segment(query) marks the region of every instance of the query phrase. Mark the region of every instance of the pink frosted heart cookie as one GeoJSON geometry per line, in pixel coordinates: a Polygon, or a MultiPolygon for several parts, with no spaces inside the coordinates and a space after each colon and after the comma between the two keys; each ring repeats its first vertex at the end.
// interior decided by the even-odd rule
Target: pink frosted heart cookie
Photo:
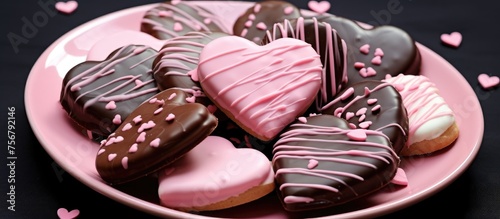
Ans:
{"type": "Polygon", "coordinates": [[[259,46],[249,40],[235,36],[228,36],[216,39],[206,45],[201,53],[198,68],[199,81],[206,95],[224,112],[247,132],[264,141],[273,139],[281,131],[309,108],[320,88],[321,84],[322,65],[319,56],[311,46],[303,41],[291,38],[285,38],[274,41],[264,46],[259,46]]]}
{"type": "Polygon", "coordinates": [[[407,110],[409,122],[408,140],[400,155],[406,156],[426,154],[442,149],[452,144],[459,135],[459,130],[455,122],[454,113],[441,96],[436,86],[426,77],[421,75],[417,76],[401,74],[395,77],[388,76],[385,81],[396,87],[402,97],[404,106],[407,110]]]}
{"type": "Polygon", "coordinates": [[[261,153],[252,149],[237,149],[227,140],[223,138],[215,136],[209,136],[182,158],[159,172],[159,197],[162,205],[168,207],[185,211],[207,211],[223,209],[243,204],[260,198],[274,190],[274,175],[269,160],[261,153]]]}

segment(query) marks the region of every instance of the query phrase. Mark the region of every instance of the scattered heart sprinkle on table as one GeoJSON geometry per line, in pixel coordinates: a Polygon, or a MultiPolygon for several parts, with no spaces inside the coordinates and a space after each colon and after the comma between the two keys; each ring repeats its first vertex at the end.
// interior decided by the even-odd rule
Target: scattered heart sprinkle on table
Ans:
{"type": "Polygon", "coordinates": [[[447,45],[451,46],[456,48],[459,47],[462,41],[462,36],[460,32],[453,32],[449,34],[445,33],[441,35],[441,41],[447,45]]]}
{"type": "Polygon", "coordinates": [[[322,1],[320,2],[312,0],[314,1],[308,1],[308,7],[313,11],[317,13],[322,14],[326,12],[330,9],[331,6],[329,2],[327,1],[322,1]]]}
{"type": "Polygon", "coordinates": [[[67,209],[63,208],[59,208],[57,211],[57,216],[58,214],[59,219],[74,219],[78,217],[80,212],[78,209],[76,209],[69,211],[67,209]]]}
{"type": "Polygon", "coordinates": [[[60,12],[67,14],[70,14],[74,12],[78,6],[78,2],[73,0],[65,2],[58,2],[55,4],[55,8],[60,12]]]}
{"type": "Polygon", "coordinates": [[[402,168],[398,168],[396,174],[392,180],[391,183],[398,185],[407,186],[408,184],[408,180],[405,172],[402,168]]]}
{"type": "Polygon", "coordinates": [[[500,78],[497,76],[490,76],[488,75],[483,73],[478,76],[478,80],[480,84],[484,89],[488,89],[497,86],[500,82],[500,78]]]}

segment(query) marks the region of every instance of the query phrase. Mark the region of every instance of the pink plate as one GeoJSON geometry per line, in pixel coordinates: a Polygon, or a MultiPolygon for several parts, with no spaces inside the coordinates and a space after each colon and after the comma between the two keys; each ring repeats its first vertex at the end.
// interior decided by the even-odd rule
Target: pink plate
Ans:
{"type": "MultiPolygon", "coordinates": [[[[145,179],[142,183],[146,186],[124,187],[112,187],[103,182],[97,173],[94,164],[98,144],[89,140],[85,132],[71,121],[58,102],[63,78],[66,72],[75,65],[88,59],[98,59],[119,46],[130,43],[147,44],[157,49],[162,43],[139,32],[140,20],[144,12],[154,5],[145,5],[116,12],[93,20],[63,35],[46,50],[34,65],[28,79],[25,92],[25,100],[27,115],[35,135],[49,155],[63,168],[78,180],[98,192],[121,203],[153,215],[164,217],[204,218],[209,217],[237,217],[270,218],[309,217],[329,218],[344,217],[356,218],[365,217],[374,217],[389,213],[416,203],[436,193],[448,185],[467,169],[475,157],[480,147],[484,128],[482,110],[474,91],[458,71],[441,57],[424,46],[418,44],[423,60],[422,74],[429,77],[440,89],[444,98],[456,113],[460,136],[453,146],[433,155],[404,159],[401,166],[406,172],[409,182],[407,187],[392,185],[372,195],[348,204],[337,210],[320,211],[305,215],[285,213],[274,193],[249,204],[225,210],[196,215],[177,211],[159,205],[157,201],[154,178],[145,179]],[[130,37],[114,41],[117,35],[130,37]]],[[[250,7],[252,3],[224,1],[219,3],[195,2],[218,14],[225,14],[228,22],[236,20],[237,16],[250,7]]],[[[233,23],[227,23],[230,30],[233,23]]]]}

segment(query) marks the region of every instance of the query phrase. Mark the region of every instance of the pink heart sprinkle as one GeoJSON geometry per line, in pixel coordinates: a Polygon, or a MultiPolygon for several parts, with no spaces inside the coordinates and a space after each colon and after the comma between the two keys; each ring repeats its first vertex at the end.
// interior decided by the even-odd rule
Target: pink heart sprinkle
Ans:
{"type": "Polygon", "coordinates": [[[210,113],[214,114],[217,110],[218,109],[217,106],[210,104],[212,105],[208,105],[207,108],[210,113]]]}
{"type": "Polygon", "coordinates": [[[140,81],[142,80],[137,79],[134,81],[137,87],[139,87],[145,84],[143,83],[145,82],[140,81]]]}
{"type": "Polygon", "coordinates": [[[128,169],[128,157],[123,157],[121,161],[122,166],[124,169],[128,169]]]}
{"type": "Polygon", "coordinates": [[[174,23],[174,25],[173,30],[177,32],[179,32],[183,30],[183,26],[178,22],[174,23]]]}
{"type": "Polygon", "coordinates": [[[360,69],[365,67],[365,64],[362,62],[355,62],[354,65],[355,68],[360,69]]]}
{"type": "Polygon", "coordinates": [[[212,20],[210,18],[206,18],[202,21],[206,24],[208,24],[212,23],[212,20]]]}
{"type": "Polygon", "coordinates": [[[284,12],[285,15],[287,15],[291,14],[294,10],[294,8],[290,6],[286,7],[285,7],[283,12],[284,12]]]}
{"type": "Polygon", "coordinates": [[[256,17],[255,14],[250,14],[248,17],[248,19],[253,21],[253,19],[254,21],[256,17]]]}
{"type": "Polygon", "coordinates": [[[245,27],[247,27],[247,28],[252,26],[253,22],[252,20],[249,20],[245,22],[245,27]]]}
{"type": "Polygon", "coordinates": [[[267,25],[265,23],[261,22],[257,24],[256,27],[257,29],[262,30],[266,30],[267,29],[267,25]]]}
{"type": "Polygon", "coordinates": [[[145,141],[146,135],[145,131],[144,133],[143,131],[142,133],[140,133],[136,140],[137,143],[141,143],[145,141]]]}
{"type": "Polygon", "coordinates": [[[155,148],[159,147],[160,143],[160,139],[158,138],[154,139],[152,142],[151,140],[150,146],[155,148]]]}
{"type": "Polygon", "coordinates": [[[299,121],[303,123],[307,123],[307,118],[303,117],[299,117],[298,120],[299,121]]]}
{"type": "Polygon", "coordinates": [[[352,118],[352,116],[353,118],[355,114],[352,112],[347,112],[346,114],[346,118],[344,119],[348,120],[352,118]]]}
{"type": "Polygon", "coordinates": [[[109,154],[108,157],[108,161],[112,161],[117,155],[116,153],[111,153],[113,154],[109,154]]]}
{"type": "Polygon", "coordinates": [[[317,160],[311,159],[310,159],[308,163],[308,169],[313,169],[318,166],[319,162],[317,160]]]}
{"type": "Polygon", "coordinates": [[[55,4],[55,8],[60,12],[64,13],[69,14],[73,13],[77,8],[78,6],[78,2],[73,0],[65,2],[58,2],[55,4]]]}
{"type": "Polygon", "coordinates": [[[380,48],[376,48],[374,55],[376,56],[380,56],[383,57],[384,55],[384,53],[382,49],[380,48]]]}
{"type": "Polygon", "coordinates": [[[348,132],[347,135],[351,140],[358,141],[365,141],[367,137],[365,130],[359,129],[355,129],[348,132]]]}
{"type": "Polygon", "coordinates": [[[110,101],[105,107],[106,109],[111,110],[116,109],[117,106],[116,105],[115,101],[110,101]]]}
{"type": "Polygon", "coordinates": [[[372,67],[368,67],[367,70],[367,75],[368,77],[375,76],[377,73],[372,67]]]}
{"type": "Polygon", "coordinates": [[[122,122],[121,117],[122,116],[118,114],[116,115],[115,116],[113,120],[113,123],[117,125],[121,124],[122,122]]]}
{"type": "Polygon", "coordinates": [[[453,32],[450,34],[442,34],[441,37],[441,41],[446,44],[448,45],[456,48],[457,47],[461,44],[462,40],[462,36],[461,33],[457,32],[453,32]]]}
{"type": "Polygon", "coordinates": [[[308,6],[311,10],[320,14],[327,12],[330,8],[331,6],[329,2],[327,1],[323,1],[319,2],[312,0],[314,1],[309,1],[308,6]]]}
{"type": "Polygon", "coordinates": [[[406,174],[404,170],[400,168],[398,168],[396,173],[394,177],[391,181],[391,183],[398,185],[407,186],[408,184],[408,180],[406,174]]]}
{"type": "Polygon", "coordinates": [[[359,70],[359,74],[363,77],[365,78],[368,77],[367,70],[366,68],[362,68],[359,70]]]}
{"type": "Polygon", "coordinates": [[[483,73],[478,76],[478,80],[480,84],[484,89],[488,89],[497,86],[500,82],[500,81],[499,77],[495,76],[490,76],[486,74],[483,73]]]}
{"type": "Polygon", "coordinates": [[[372,64],[376,65],[380,65],[382,62],[381,56],[375,56],[371,61],[372,64]]]}
{"type": "Polygon", "coordinates": [[[370,121],[366,121],[359,124],[359,126],[360,128],[365,129],[369,128],[369,126],[373,123],[370,121]]]}
{"type": "Polygon", "coordinates": [[[363,45],[359,48],[360,52],[364,54],[368,54],[370,50],[370,46],[369,44],[365,44],[363,45]]]}
{"type": "Polygon", "coordinates": [[[378,100],[375,98],[371,99],[368,99],[367,102],[368,105],[372,105],[376,103],[377,103],[378,100]]]}
{"type": "Polygon", "coordinates": [[[59,208],[57,211],[57,216],[58,214],[59,219],[73,219],[79,216],[80,211],[77,209],[76,209],[69,211],[67,209],[63,208],[59,208]]]}
{"type": "Polygon", "coordinates": [[[175,120],[175,115],[171,113],[165,118],[167,119],[164,119],[168,122],[173,120],[174,118],[175,120]]]}
{"type": "Polygon", "coordinates": [[[367,108],[366,107],[362,107],[364,108],[360,108],[356,113],[356,116],[360,116],[366,113],[367,112],[367,108]]]}
{"type": "Polygon", "coordinates": [[[134,143],[129,149],[128,153],[129,151],[129,153],[133,153],[137,152],[138,148],[138,144],[136,143],[134,143]]]}
{"type": "Polygon", "coordinates": [[[100,155],[105,152],[105,149],[101,149],[98,151],[98,155],[100,155]]]}
{"type": "Polygon", "coordinates": [[[158,14],[159,17],[172,17],[173,13],[172,11],[165,11],[161,10],[163,11],[159,11],[158,14]]]}
{"type": "Polygon", "coordinates": [[[196,98],[195,96],[190,96],[192,97],[187,97],[186,100],[188,103],[194,103],[196,98]]]}

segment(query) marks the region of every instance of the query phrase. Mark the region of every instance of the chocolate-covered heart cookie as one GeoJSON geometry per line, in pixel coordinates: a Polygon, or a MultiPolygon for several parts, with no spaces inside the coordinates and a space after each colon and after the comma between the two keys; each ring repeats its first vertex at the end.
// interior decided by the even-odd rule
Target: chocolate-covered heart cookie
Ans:
{"type": "Polygon", "coordinates": [[[133,110],[143,102],[159,92],[151,72],[151,65],[158,52],[149,47],[140,45],[129,45],[118,49],[113,52],[103,61],[87,61],[77,65],[64,76],[60,98],[60,102],[64,109],[73,120],[86,129],[100,136],[105,137],[112,133],[133,110]]]}
{"type": "Polygon", "coordinates": [[[285,1],[262,1],[256,3],[237,18],[233,26],[233,34],[239,36],[240,36],[259,44],[266,34],[266,31],[271,28],[275,23],[282,22],[286,19],[294,19],[301,16],[300,11],[296,6],[285,1]]]}
{"type": "Polygon", "coordinates": [[[141,105],[127,117],[114,133],[102,142],[96,158],[96,168],[102,179],[111,184],[124,183],[153,173],[180,158],[208,136],[217,127],[217,119],[208,110],[205,106],[197,103],[188,103],[186,99],[188,95],[180,89],[169,89],[159,93],[141,105]]]}
{"type": "Polygon", "coordinates": [[[421,59],[419,51],[413,39],[407,32],[397,27],[388,25],[378,26],[371,29],[367,29],[362,27],[352,20],[341,17],[330,15],[317,16],[318,21],[330,24],[345,41],[347,44],[348,52],[347,56],[348,84],[351,85],[364,80],[383,80],[387,74],[395,76],[401,73],[408,75],[418,75],[420,70],[421,63],[421,59]]]}
{"type": "Polygon", "coordinates": [[[395,151],[399,154],[405,145],[408,138],[408,133],[409,125],[407,112],[400,94],[390,83],[380,81],[376,81],[366,80],[368,81],[359,82],[349,87],[323,108],[322,113],[336,116],[347,120],[352,128],[366,129],[380,131],[386,135],[390,140],[395,151]]]}
{"type": "Polygon", "coordinates": [[[389,139],[381,132],[363,129],[351,129],[345,120],[331,115],[319,115],[306,118],[302,117],[283,132],[274,147],[273,154],[273,166],[279,195],[284,208],[289,211],[301,211],[325,208],[342,204],[364,196],[380,189],[389,183],[396,173],[400,160],[392,148],[389,139]]]}
{"type": "Polygon", "coordinates": [[[320,22],[315,18],[304,18],[300,17],[292,20],[284,20],[283,22],[274,24],[272,29],[268,32],[262,43],[267,44],[281,38],[292,38],[299,39],[311,45],[320,57],[323,65],[322,80],[322,85],[317,97],[316,102],[311,108],[311,112],[318,112],[324,104],[332,100],[335,96],[347,82],[347,57],[346,59],[347,48],[344,41],[328,23],[320,22]]]}
{"type": "Polygon", "coordinates": [[[230,31],[226,29],[224,24],[221,20],[221,16],[215,15],[205,9],[204,8],[192,3],[184,1],[169,1],[160,4],[146,11],[141,23],[141,31],[149,34],[159,39],[165,40],[184,35],[189,32],[195,31],[210,32],[221,32],[230,33],[230,31]]]}

